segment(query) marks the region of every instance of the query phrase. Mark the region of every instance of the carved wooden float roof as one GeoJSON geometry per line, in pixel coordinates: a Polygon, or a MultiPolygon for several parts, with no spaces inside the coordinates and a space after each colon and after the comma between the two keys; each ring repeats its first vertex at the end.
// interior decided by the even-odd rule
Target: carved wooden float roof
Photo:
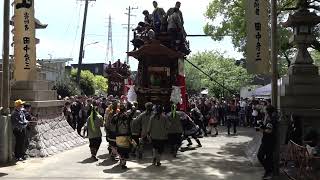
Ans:
{"type": "Polygon", "coordinates": [[[127,52],[128,55],[133,57],[139,60],[139,59],[148,57],[161,56],[165,56],[169,58],[182,58],[186,55],[178,51],[173,50],[161,44],[161,42],[157,40],[152,40],[151,43],[146,44],[141,47],[137,50],[129,52],[127,52]]]}

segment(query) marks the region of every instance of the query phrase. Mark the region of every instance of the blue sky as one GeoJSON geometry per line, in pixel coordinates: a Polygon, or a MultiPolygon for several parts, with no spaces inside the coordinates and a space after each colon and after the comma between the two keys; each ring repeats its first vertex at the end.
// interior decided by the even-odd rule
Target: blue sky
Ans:
{"type": "MultiPolygon", "coordinates": [[[[77,63],[79,54],[79,49],[82,21],[83,16],[84,2],[76,0],[35,0],[36,17],[42,22],[49,24],[46,30],[37,30],[37,38],[40,38],[41,43],[37,45],[37,59],[62,58],[73,58],[73,63],[77,63]]],[[[114,57],[114,60],[120,59],[125,61],[126,55],[127,31],[122,24],[127,24],[126,9],[129,5],[140,8],[132,11],[136,16],[132,18],[132,24],[136,24],[143,19],[142,11],[146,9],[152,12],[152,0],[96,0],[96,2],[91,2],[89,6],[87,28],[86,32],[85,45],[95,42],[100,42],[85,47],[85,57],[82,63],[97,63],[106,62],[106,58],[108,22],[109,13],[112,17],[114,57]]],[[[185,22],[185,28],[188,34],[203,34],[203,27],[206,21],[204,14],[210,0],[199,0],[195,1],[187,0],[179,0],[182,4],[181,9],[183,13],[185,22]]],[[[208,37],[199,37],[197,38],[187,38],[190,42],[192,53],[208,50],[216,50],[224,53],[227,57],[240,58],[242,57],[241,53],[236,52],[229,38],[225,38],[222,42],[216,42],[208,37]]],[[[166,10],[174,5],[176,1],[172,0],[158,0],[159,6],[166,10]]],[[[134,71],[137,67],[137,61],[132,58],[129,63],[134,71]]],[[[1,21],[0,28],[1,35],[0,40],[2,50],[2,36],[3,24],[1,21]]],[[[1,3],[0,13],[2,18],[3,10],[3,3],[1,3]]]]}

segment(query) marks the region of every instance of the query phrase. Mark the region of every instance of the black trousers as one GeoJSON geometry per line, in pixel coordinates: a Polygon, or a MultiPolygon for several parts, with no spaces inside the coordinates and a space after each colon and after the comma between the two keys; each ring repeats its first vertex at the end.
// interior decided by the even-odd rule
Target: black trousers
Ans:
{"type": "Polygon", "coordinates": [[[168,135],[168,142],[170,146],[172,152],[177,152],[181,145],[182,141],[182,133],[171,133],[169,134],[168,135]]]}
{"type": "Polygon", "coordinates": [[[219,121],[220,125],[224,126],[225,124],[225,115],[221,113],[220,115],[219,113],[219,121]]]}
{"type": "Polygon", "coordinates": [[[164,152],[164,148],[166,141],[167,140],[162,140],[152,139],[152,143],[153,149],[154,149],[156,150],[158,154],[162,154],[164,152]]]}
{"type": "Polygon", "coordinates": [[[236,126],[237,128],[238,121],[235,119],[228,119],[227,122],[228,134],[230,134],[230,129],[232,125],[233,127],[233,133],[235,134],[237,131],[236,126]]]}
{"type": "Polygon", "coordinates": [[[80,120],[80,117],[77,123],[77,133],[82,136],[81,134],[81,130],[82,128],[85,124],[85,120],[80,120]]]}
{"type": "Polygon", "coordinates": [[[139,141],[140,135],[132,135],[132,139],[137,143],[137,146],[139,146],[139,141]]]}
{"type": "MultiPolygon", "coordinates": [[[[196,134],[191,135],[191,137],[196,141],[198,145],[201,145],[201,143],[196,134]]],[[[190,136],[186,137],[186,139],[191,146],[192,142],[190,138],[188,137],[190,136]]]]}
{"type": "Polygon", "coordinates": [[[96,156],[101,144],[102,140],[102,139],[101,137],[98,137],[94,138],[89,138],[89,145],[91,153],[92,156],[96,156]]]}
{"type": "Polygon", "coordinates": [[[203,131],[205,135],[207,135],[207,131],[205,126],[203,122],[199,120],[195,121],[195,124],[199,126],[200,133],[202,129],[202,131],[203,131]]]}
{"type": "Polygon", "coordinates": [[[262,165],[264,168],[266,173],[272,173],[273,169],[273,147],[274,146],[263,143],[260,146],[257,156],[257,157],[259,161],[262,165]]]}
{"type": "Polygon", "coordinates": [[[21,158],[25,155],[26,147],[26,129],[24,128],[20,130],[16,129],[13,130],[13,133],[15,137],[16,142],[15,145],[15,151],[14,149],[15,158],[21,158]]]}
{"type": "Polygon", "coordinates": [[[182,133],[171,133],[169,134],[168,135],[168,141],[170,145],[180,145],[182,141],[182,137],[181,139],[182,133]]]}

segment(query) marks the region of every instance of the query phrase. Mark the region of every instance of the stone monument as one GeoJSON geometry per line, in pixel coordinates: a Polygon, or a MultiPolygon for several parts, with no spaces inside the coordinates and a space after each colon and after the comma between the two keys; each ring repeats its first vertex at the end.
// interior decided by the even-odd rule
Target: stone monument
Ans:
{"type": "Polygon", "coordinates": [[[284,115],[288,117],[292,115],[298,116],[301,120],[301,124],[303,128],[303,136],[307,133],[310,128],[320,129],[320,83],[319,68],[313,64],[313,60],[308,51],[308,49],[312,42],[316,40],[313,34],[313,27],[320,22],[320,17],[316,15],[316,13],[310,11],[307,3],[299,3],[298,10],[293,14],[289,16],[288,20],[284,24],[285,27],[292,27],[294,33],[290,41],[296,46],[298,52],[289,69],[288,75],[282,79],[282,84],[279,90],[280,94],[279,101],[281,110],[284,115]]]}
{"type": "Polygon", "coordinates": [[[11,100],[21,99],[28,102],[32,105],[32,112],[37,118],[37,123],[32,126],[29,137],[30,143],[27,153],[34,158],[38,156],[45,157],[78,145],[84,144],[86,141],[75,132],[67,122],[62,113],[62,108],[64,104],[64,101],[57,100],[57,91],[52,90],[53,82],[45,81],[44,74],[37,68],[36,61],[36,37],[35,39],[36,20],[34,16],[34,0],[15,0],[13,4],[14,8],[14,73],[11,91],[11,100]]]}

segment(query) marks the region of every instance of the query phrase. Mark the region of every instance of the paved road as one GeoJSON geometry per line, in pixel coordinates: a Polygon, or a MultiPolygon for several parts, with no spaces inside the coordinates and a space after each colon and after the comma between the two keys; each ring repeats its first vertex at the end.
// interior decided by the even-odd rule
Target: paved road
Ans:
{"type": "Polygon", "coordinates": [[[92,162],[88,159],[89,155],[89,150],[88,145],[82,146],[74,149],[48,158],[40,159],[31,159],[24,162],[19,162],[17,165],[0,168],[0,175],[1,179],[28,179],[32,180],[37,179],[48,179],[52,180],[69,179],[151,179],[186,179],[217,180],[221,179],[228,180],[260,180],[263,172],[262,168],[258,167],[253,167],[245,156],[244,152],[247,142],[249,142],[255,132],[252,130],[241,128],[237,136],[227,136],[225,132],[220,133],[218,137],[214,137],[202,138],[203,148],[191,148],[179,153],[178,158],[174,159],[167,155],[164,156],[161,167],[157,167],[151,166],[151,153],[147,153],[145,159],[139,162],[133,158],[128,164],[129,170],[122,170],[117,163],[107,159],[108,155],[106,153],[107,143],[103,142],[102,146],[99,152],[99,162],[92,162]]]}

